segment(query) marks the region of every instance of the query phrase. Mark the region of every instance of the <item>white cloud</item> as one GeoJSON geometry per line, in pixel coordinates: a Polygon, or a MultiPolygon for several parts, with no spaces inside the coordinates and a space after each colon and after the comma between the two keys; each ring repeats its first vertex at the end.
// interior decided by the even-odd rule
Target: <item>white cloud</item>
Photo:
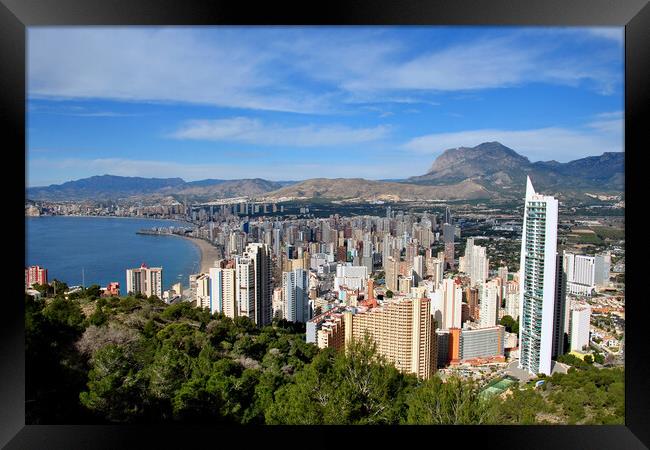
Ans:
{"type": "MultiPolygon", "coordinates": [[[[439,91],[464,91],[516,86],[532,82],[540,82],[574,86],[587,81],[602,94],[611,94],[615,85],[622,83],[622,71],[612,66],[611,54],[572,51],[569,60],[558,44],[570,40],[567,35],[561,40],[548,39],[563,32],[552,30],[486,34],[484,38],[455,44],[431,41],[426,49],[413,50],[413,41],[384,28],[247,28],[229,27],[207,28],[169,27],[153,28],[131,27],[85,27],[81,28],[29,28],[28,33],[28,91],[31,98],[79,99],[96,98],[132,101],[185,102],[227,107],[305,113],[335,112],[357,102],[436,103],[429,97],[439,91]]],[[[621,40],[622,30],[609,28],[591,28],[580,32],[579,39],[621,40]]]]}
{"type": "Polygon", "coordinates": [[[587,28],[587,32],[593,36],[613,41],[620,44],[624,43],[624,35],[625,31],[624,27],[595,27],[591,28],[587,28]]]}
{"type": "Polygon", "coordinates": [[[615,111],[613,112],[601,113],[596,115],[596,120],[593,121],[587,124],[587,126],[601,133],[616,135],[617,134],[624,135],[624,119],[622,111],[615,111]]]}
{"type": "Polygon", "coordinates": [[[426,92],[465,91],[509,87],[535,82],[574,86],[588,80],[600,94],[611,94],[616,81],[622,82],[623,72],[611,67],[610,55],[583,53],[573,50],[570,60],[558,42],[577,40],[573,35],[579,35],[581,42],[594,38],[580,28],[567,34],[567,29],[541,29],[521,28],[506,34],[488,34],[483,38],[451,45],[432,42],[427,50],[416,53],[408,52],[408,46],[393,36],[381,38],[364,36],[368,41],[362,46],[354,35],[345,42],[338,38],[330,50],[323,50],[324,43],[315,37],[292,49],[301,70],[336,83],[351,95],[347,102],[400,101],[399,93],[408,93],[407,102],[418,102],[426,98],[426,92]],[[554,37],[563,36],[564,41],[557,41],[554,37]]]}
{"type": "Polygon", "coordinates": [[[270,60],[272,56],[240,41],[228,30],[218,34],[217,42],[206,38],[199,29],[177,28],[30,28],[28,35],[28,91],[32,98],[104,98],[127,101],[187,102],[232,107],[295,112],[313,112],[319,108],[319,97],[296,91],[282,92],[271,72],[262,70],[262,66],[270,60]]]}
{"type": "Polygon", "coordinates": [[[170,136],[179,139],[204,140],[214,141],[237,142],[262,145],[277,145],[307,147],[350,144],[380,140],[388,135],[389,130],[388,126],[379,126],[372,128],[351,128],[346,126],[336,125],[317,126],[313,125],[291,127],[277,124],[267,124],[255,119],[239,117],[224,119],[190,121],[170,136]]]}
{"type": "Polygon", "coordinates": [[[605,152],[623,151],[623,136],[622,121],[597,122],[593,122],[582,128],[573,129],[558,127],[552,127],[524,130],[484,129],[470,130],[458,132],[433,134],[417,137],[406,143],[403,147],[412,152],[437,156],[445,150],[461,146],[472,147],[484,142],[497,141],[534,161],[543,160],[555,160],[561,162],[565,162],[605,152]]]}

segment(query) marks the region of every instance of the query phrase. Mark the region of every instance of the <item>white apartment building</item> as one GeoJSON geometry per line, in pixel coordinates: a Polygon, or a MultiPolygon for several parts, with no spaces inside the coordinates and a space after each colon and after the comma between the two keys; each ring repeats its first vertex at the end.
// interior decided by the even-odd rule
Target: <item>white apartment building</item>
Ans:
{"type": "Polygon", "coordinates": [[[433,306],[432,313],[436,321],[436,328],[442,329],[457,328],[461,328],[462,300],[462,290],[460,286],[456,284],[454,280],[450,278],[445,278],[439,287],[432,295],[433,306]]]}
{"type": "Polygon", "coordinates": [[[574,253],[564,252],[563,257],[563,263],[564,269],[567,279],[567,291],[572,294],[581,295],[591,295],[597,286],[605,286],[609,281],[611,259],[611,255],[599,255],[593,256],[572,254],[574,253]]]}
{"type": "Polygon", "coordinates": [[[590,330],[591,306],[584,304],[582,305],[575,305],[572,309],[569,329],[570,345],[570,349],[580,351],[589,346],[590,330]]]}
{"type": "Polygon", "coordinates": [[[354,266],[347,264],[338,264],[336,268],[336,276],[334,280],[334,291],[339,290],[340,286],[345,286],[350,289],[354,290],[359,289],[364,289],[368,279],[368,268],[365,266],[354,266]]]}
{"type": "Polygon", "coordinates": [[[497,325],[499,305],[499,285],[493,280],[483,283],[479,286],[480,306],[480,318],[479,322],[481,328],[493,327],[497,325]]]}
{"type": "Polygon", "coordinates": [[[546,196],[536,193],[528,176],[527,180],[520,263],[520,309],[521,316],[519,341],[520,345],[519,368],[526,370],[533,374],[542,373],[550,376],[552,366],[551,359],[562,353],[563,341],[564,304],[563,273],[561,266],[561,259],[557,253],[558,200],[550,196],[546,196]]]}

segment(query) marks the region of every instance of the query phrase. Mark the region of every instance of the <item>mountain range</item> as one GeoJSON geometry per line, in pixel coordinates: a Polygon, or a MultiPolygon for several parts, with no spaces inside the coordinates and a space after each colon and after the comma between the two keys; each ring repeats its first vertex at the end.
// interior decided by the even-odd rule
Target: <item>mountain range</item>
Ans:
{"type": "Polygon", "coordinates": [[[438,157],[426,174],[408,178],[405,182],[432,185],[451,184],[470,179],[493,191],[500,192],[506,189],[513,189],[517,191],[524,191],[526,176],[530,176],[537,188],[543,190],[566,190],[570,191],[590,189],[624,191],[624,152],[607,152],[599,156],[592,156],[565,163],[555,161],[537,162],[532,163],[525,157],[497,142],[487,142],[471,148],[463,147],[447,150],[438,157]]]}
{"type": "Polygon", "coordinates": [[[446,150],[437,157],[427,173],[402,180],[386,180],[376,181],[359,178],[317,178],[300,181],[271,181],[257,178],[232,180],[210,179],[188,182],[180,178],[148,178],[107,175],[97,176],[45,187],[27,188],[26,195],[28,200],[102,200],[126,198],[167,197],[201,202],[226,198],[245,197],[276,201],[280,200],[320,198],[324,199],[358,201],[443,200],[519,198],[524,191],[526,176],[530,176],[537,190],[551,194],[580,195],[587,192],[619,193],[624,191],[624,152],[609,152],[564,163],[554,161],[534,162],[498,142],[487,142],[473,147],[462,147],[446,150]]]}

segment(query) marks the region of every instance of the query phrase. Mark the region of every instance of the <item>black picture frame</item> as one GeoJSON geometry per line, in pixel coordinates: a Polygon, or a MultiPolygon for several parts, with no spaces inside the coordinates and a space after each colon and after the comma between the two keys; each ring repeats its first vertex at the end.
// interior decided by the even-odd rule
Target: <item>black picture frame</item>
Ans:
{"type": "MultiPolygon", "coordinates": [[[[0,0],[0,126],[5,158],[13,155],[14,161],[4,164],[6,174],[17,179],[4,185],[13,192],[6,200],[14,217],[20,218],[19,208],[24,208],[25,192],[19,181],[21,168],[24,175],[26,82],[25,54],[26,27],[46,25],[260,25],[353,25],[498,25],[625,26],[625,194],[627,205],[642,202],[642,154],[650,148],[645,128],[649,99],[650,9],[647,0],[549,0],[545,1],[487,0],[424,1],[401,2],[386,0],[304,2],[295,5],[266,2],[262,4],[201,0],[182,1],[164,0],[0,0]]],[[[625,395],[626,399],[626,426],[487,426],[370,428],[320,427],[268,427],[255,429],[165,425],[155,426],[25,426],[24,308],[18,280],[19,260],[25,256],[20,241],[24,234],[24,223],[12,224],[6,240],[11,279],[2,303],[0,334],[0,443],[8,449],[57,448],[186,447],[198,438],[212,446],[225,445],[224,438],[231,437],[247,447],[252,439],[264,445],[309,445],[315,443],[335,446],[350,442],[372,445],[394,436],[400,441],[417,443],[430,440],[430,445],[442,445],[442,439],[452,439],[450,445],[468,445],[482,447],[625,449],[648,448],[650,444],[650,376],[644,327],[647,305],[638,276],[643,266],[628,262],[626,280],[627,302],[625,395]]],[[[638,229],[643,205],[625,209],[626,256],[634,261],[643,247],[643,230],[638,229]]]]}

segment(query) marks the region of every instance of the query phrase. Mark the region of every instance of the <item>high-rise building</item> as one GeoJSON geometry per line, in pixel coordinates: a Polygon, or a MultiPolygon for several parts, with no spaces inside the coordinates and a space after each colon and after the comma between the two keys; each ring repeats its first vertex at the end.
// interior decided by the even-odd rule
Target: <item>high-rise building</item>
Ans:
{"type": "Polygon", "coordinates": [[[390,256],[387,261],[385,275],[385,281],[387,289],[393,292],[397,292],[398,290],[399,261],[399,259],[396,260],[394,257],[390,256]]]}
{"type": "Polygon", "coordinates": [[[427,276],[431,276],[432,281],[435,288],[441,283],[443,279],[444,269],[444,259],[436,258],[427,258],[426,264],[427,270],[427,276]]]}
{"type": "Polygon", "coordinates": [[[413,286],[413,282],[412,284],[413,277],[411,276],[399,276],[398,279],[398,290],[400,294],[408,294],[413,286]]]}
{"type": "Polygon", "coordinates": [[[232,263],[224,264],[224,267],[213,267],[209,269],[209,274],[211,282],[210,293],[210,307],[211,313],[222,313],[231,318],[235,318],[238,312],[237,303],[236,276],[236,271],[232,263]]]}
{"type": "Polygon", "coordinates": [[[283,272],[282,277],[282,283],[284,306],[284,317],[287,321],[306,323],[311,317],[309,305],[309,285],[308,272],[302,269],[296,269],[290,272],[283,272]]]}
{"type": "Polygon", "coordinates": [[[162,278],[162,267],[149,268],[146,264],[143,263],[140,268],[128,269],[126,271],[126,279],[127,293],[137,294],[139,293],[149,297],[154,295],[162,299],[162,287],[163,283],[162,278]]]}
{"type": "Polygon", "coordinates": [[[481,285],[479,290],[481,295],[480,302],[480,324],[481,328],[493,327],[497,325],[499,302],[499,287],[495,280],[489,280],[491,281],[485,282],[481,285]]]}
{"type": "Polygon", "coordinates": [[[435,372],[437,359],[436,336],[433,324],[429,299],[413,298],[402,298],[384,303],[381,307],[373,308],[353,314],[350,310],[344,313],[345,340],[346,348],[353,340],[360,341],[367,335],[376,343],[378,353],[394,364],[397,369],[406,373],[414,373],[419,377],[425,379],[432,377],[435,372]]]}
{"type": "Polygon", "coordinates": [[[208,274],[202,274],[197,278],[196,305],[199,308],[211,308],[210,299],[211,299],[210,290],[211,285],[210,278],[208,274]]]}
{"type": "Polygon", "coordinates": [[[253,322],[255,319],[255,280],[254,263],[250,258],[238,256],[235,258],[236,264],[236,303],[238,308],[237,312],[237,316],[249,317],[253,322]]]}
{"type": "Polygon", "coordinates": [[[424,258],[422,255],[414,256],[413,261],[414,286],[418,286],[423,280],[425,275],[424,264],[424,258]]]}
{"type": "Polygon", "coordinates": [[[444,217],[444,224],[453,224],[453,218],[449,208],[450,207],[446,207],[444,217]]]}
{"type": "Polygon", "coordinates": [[[47,274],[47,269],[43,268],[39,266],[30,266],[25,269],[25,290],[29,289],[35,284],[44,285],[48,283],[47,274]]]}
{"type": "Polygon", "coordinates": [[[519,291],[512,292],[506,293],[505,310],[505,315],[511,316],[515,320],[519,318],[519,291]]]}
{"type": "Polygon", "coordinates": [[[436,321],[436,327],[441,329],[460,328],[462,316],[462,289],[452,278],[445,278],[438,289],[433,294],[434,303],[432,307],[432,312],[436,321]]]}
{"type": "Polygon", "coordinates": [[[272,309],[273,319],[284,319],[284,312],[285,310],[283,294],[283,287],[278,287],[273,290],[272,309]]]}
{"type": "Polygon", "coordinates": [[[567,291],[573,294],[590,296],[597,286],[603,286],[607,284],[609,280],[609,276],[611,259],[610,255],[598,255],[594,256],[582,255],[577,255],[572,253],[564,252],[563,257],[563,264],[567,279],[567,291]]]}
{"type": "Polygon", "coordinates": [[[489,260],[486,254],[486,248],[481,246],[474,246],[473,249],[472,259],[471,261],[472,263],[469,275],[472,283],[476,284],[484,282],[488,279],[489,267],[489,260]]]}
{"type": "Polygon", "coordinates": [[[459,257],[459,271],[465,273],[469,275],[472,266],[471,263],[471,259],[473,251],[474,243],[474,238],[467,238],[466,241],[465,251],[462,261],[459,257]]]}
{"type": "Polygon", "coordinates": [[[475,320],[479,319],[480,314],[479,309],[479,292],[477,288],[473,287],[467,287],[464,292],[465,296],[465,301],[467,302],[469,310],[469,315],[471,320],[475,320]]]}
{"type": "Polygon", "coordinates": [[[443,226],[444,255],[445,265],[453,269],[455,266],[454,251],[455,228],[452,224],[445,223],[443,226]]]}
{"type": "Polygon", "coordinates": [[[362,289],[365,287],[368,277],[368,270],[366,266],[355,266],[348,264],[338,264],[336,268],[336,276],[334,280],[334,290],[338,290],[342,286],[352,289],[362,289]]]}
{"type": "Polygon", "coordinates": [[[557,237],[558,217],[558,200],[550,196],[541,195],[536,193],[528,176],[527,181],[520,263],[520,312],[521,316],[520,327],[520,354],[519,367],[533,374],[541,373],[551,375],[551,359],[562,353],[563,334],[564,288],[561,263],[558,271],[557,237]]]}
{"type": "Polygon", "coordinates": [[[504,286],[508,281],[508,267],[506,266],[500,266],[497,271],[498,277],[502,279],[504,286]]]}
{"type": "Polygon", "coordinates": [[[570,316],[569,336],[570,338],[570,349],[580,351],[589,346],[591,307],[588,305],[577,305],[572,308],[570,316]]]}
{"type": "MultiPolygon", "coordinates": [[[[252,265],[253,273],[253,300],[252,309],[248,308],[249,317],[259,326],[265,326],[271,324],[272,293],[271,278],[271,256],[269,247],[261,243],[249,243],[243,255],[243,259],[247,260],[252,265]]],[[[240,302],[240,312],[243,306],[240,302]]]]}

